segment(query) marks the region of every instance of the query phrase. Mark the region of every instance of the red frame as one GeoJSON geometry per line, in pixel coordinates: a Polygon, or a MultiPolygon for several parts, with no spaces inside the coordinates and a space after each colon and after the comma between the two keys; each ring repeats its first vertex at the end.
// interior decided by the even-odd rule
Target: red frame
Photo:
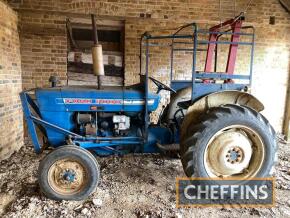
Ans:
{"type": "MultiPolygon", "coordinates": [[[[209,44],[207,50],[206,60],[204,72],[208,73],[212,72],[212,67],[213,59],[216,47],[217,44],[214,42],[217,42],[218,36],[217,32],[220,32],[221,29],[227,26],[231,27],[233,33],[240,33],[242,28],[243,20],[239,19],[230,19],[221,24],[215,26],[210,28],[209,31],[215,33],[211,33],[209,37],[209,44]]],[[[238,44],[230,44],[227,63],[226,72],[228,74],[233,74],[235,69],[236,60],[237,56],[238,44]]],[[[231,43],[238,43],[240,40],[240,35],[238,34],[232,34],[231,41],[231,43]]]]}

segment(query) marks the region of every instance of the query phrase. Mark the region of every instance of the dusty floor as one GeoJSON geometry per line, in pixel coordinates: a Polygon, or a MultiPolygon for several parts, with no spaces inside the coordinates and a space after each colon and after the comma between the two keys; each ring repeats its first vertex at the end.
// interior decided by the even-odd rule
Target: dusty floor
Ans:
{"type": "Polygon", "coordinates": [[[57,202],[47,199],[40,194],[36,178],[36,174],[39,162],[44,155],[38,156],[34,154],[31,145],[27,145],[9,159],[0,163],[0,217],[108,217],[112,218],[117,217],[215,217],[247,217],[251,216],[260,217],[290,217],[290,145],[281,145],[279,153],[279,162],[276,173],[277,205],[275,208],[234,209],[210,208],[176,209],[175,204],[175,178],[179,176],[184,176],[180,161],[158,155],[131,155],[123,157],[111,157],[99,159],[102,171],[102,179],[100,184],[95,193],[88,200],[81,202],[57,202]]]}

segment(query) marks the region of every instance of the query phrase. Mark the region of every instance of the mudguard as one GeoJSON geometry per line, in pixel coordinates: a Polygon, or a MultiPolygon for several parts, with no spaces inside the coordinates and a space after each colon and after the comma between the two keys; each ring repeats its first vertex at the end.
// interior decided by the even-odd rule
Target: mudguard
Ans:
{"type": "Polygon", "coordinates": [[[198,122],[198,118],[206,111],[211,108],[216,107],[227,104],[234,104],[246,106],[251,108],[259,112],[263,110],[264,110],[264,106],[257,98],[250,94],[245,92],[239,91],[220,91],[222,92],[218,92],[212,93],[201,98],[194,102],[187,110],[186,116],[182,124],[181,133],[181,139],[183,136],[183,129],[187,129],[187,128],[190,124],[198,122]]]}

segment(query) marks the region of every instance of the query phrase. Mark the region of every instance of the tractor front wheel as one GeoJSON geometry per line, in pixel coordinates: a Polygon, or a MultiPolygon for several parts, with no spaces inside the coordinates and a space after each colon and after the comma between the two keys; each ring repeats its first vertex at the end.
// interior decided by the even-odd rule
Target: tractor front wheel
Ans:
{"type": "Polygon", "coordinates": [[[95,189],[98,183],[100,171],[99,166],[96,160],[90,152],[82,148],[76,146],[72,146],[63,146],[59,148],[54,150],[44,158],[41,162],[39,166],[38,173],[38,178],[41,191],[49,198],[56,200],[82,200],[89,196],[95,189]]]}
{"type": "Polygon", "coordinates": [[[189,127],[186,132],[186,138],[181,140],[181,158],[184,170],[188,177],[219,178],[224,178],[229,177],[244,180],[256,177],[266,177],[271,174],[275,161],[277,149],[277,145],[275,132],[267,120],[261,114],[250,108],[236,105],[227,105],[212,109],[206,113],[199,124],[194,124],[189,127]]]}

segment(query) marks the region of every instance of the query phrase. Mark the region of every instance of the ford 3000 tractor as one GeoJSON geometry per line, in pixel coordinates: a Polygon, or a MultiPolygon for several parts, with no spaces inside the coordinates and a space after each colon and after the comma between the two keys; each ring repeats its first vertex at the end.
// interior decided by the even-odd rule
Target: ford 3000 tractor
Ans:
{"type": "MultiPolygon", "coordinates": [[[[29,133],[36,152],[40,153],[48,147],[55,148],[40,162],[38,178],[41,190],[47,197],[57,200],[81,200],[90,195],[95,189],[100,178],[100,171],[96,156],[102,156],[132,153],[155,153],[175,150],[180,156],[185,174],[189,177],[220,178],[237,178],[243,180],[259,177],[265,177],[270,175],[275,161],[277,147],[275,131],[264,116],[259,113],[264,109],[262,103],[248,92],[251,86],[252,78],[255,36],[253,26],[243,26],[243,16],[239,16],[206,30],[198,28],[195,23],[184,25],[171,35],[152,35],[148,32],[142,35],[140,42],[140,52],[146,55],[140,54],[140,69],[145,72],[140,72],[140,83],[132,86],[118,88],[114,87],[105,87],[100,83],[96,87],[82,86],[57,86],[53,77],[51,80],[52,84],[50,88],[38,88],[22,92],[21,99],[29,133]],[[168,73],[171,82],[167,85],[149,76],[150,48],[157,45],[155,41],[170,41],[171,57],[171,69],[168,73]],[[183,50],[192,53],[192,70],[190,74],[191,80],[174,80],[174,53],[179,50],[183,50]],[[243,75],[235,73],[235,68],[238,49],[243,46],[248,46],[251,50],[249,71],[243,75]],[[170,92],[170,102],[160,113],[159,120],[154,124],[150,122],[150,114],[155,111],[159,105],[162,89],[170,92]],[[218,45],[228,45],[228,58],[225,72],[217,72],[218,45]],[[197,70],[197,54],[204,50],[206,54],[206,62],[203,70],[197,70]],[[157,86],[157,93],[150,92],[149,80],[157,86]],[[45,139],[44,143],[40,143],[36,126],[45,139]],[[221,40],[229,36],[232,40],[221,40]],[[189,99],[184,96],[190,91],[189,99]],[[185,48],[177,47],[184,43],[185,48]],[[242,37],[248,39],[242,42],[242,37]],[[200,49],[204,44],[206,49],[200,49]]],[[[103,73],[102,66],[101,47],[96,41],[93,51],[94,70],[100,78],[103,73]]]]}

